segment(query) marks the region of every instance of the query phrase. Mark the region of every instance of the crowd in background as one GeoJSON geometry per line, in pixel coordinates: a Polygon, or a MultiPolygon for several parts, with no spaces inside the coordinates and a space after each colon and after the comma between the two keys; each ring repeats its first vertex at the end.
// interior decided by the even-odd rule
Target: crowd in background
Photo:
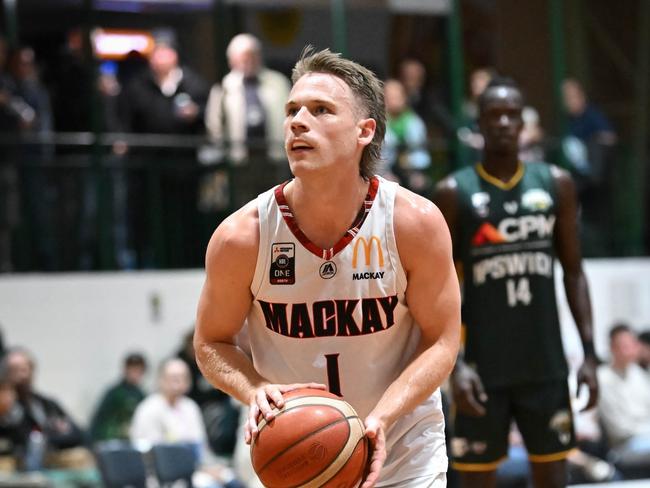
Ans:
{"type": "MultiPolygon", "coordinates": [[[[0,272],[20,271],[97,270],[103,241],[110,243],[108,268],[133,269],[201,267],[206,241],[222,217],[269,187],[290,177],[283,148],[284,105],[291,85],[286,75],[265,67],[260,41],[248,33],[233,37],[226,51],[230,71],[213,86],[181,61],[183,56],[172,32],[163,30],[155,36],[155,45],[148,57],[134,51],[118,62],[98,60],[90,69],[85,61],[82,31],[72,30],[58,59],[37,60],[31,47],[8,48],[0,38],[0,135],[4,135],[0,171],[0,272]],[[47,144],[47,134],[99,132],[114,135],[101,147],[102,163],[110,176],[102,187],[88,147],[69,143],[47,144]],[[100,210],[97,205],[108,196],[111,208],[100,210]]],[[[461,120],[454,119],[438,87],[432,87],[422,60],[402,58],[393,77],[385,82],[387,125],[381,173],[422,195],[429,195],[434,183],[452,169],[450,161],[460,154],[467,165],[480,161],[483,142],[477,126],[476,100],[497,70],[486,66],[471,71],[461,120]]],[[[584,255],[610,256],[610,233],[604,231],[612,217],[608,182],[617,135],[604,113],[590,103],[579,81],[567,78],[562,87],[568,123],[561,145],[550,153],[537,109],[525,106],[521,146],[521,161],[550,160],[567,165],[578,183],[582,208],[584,255]]]]}
{"type": "MultiPolygon", "coordinates": [[[[250,480],[250,472],[242,467],[246,463],[233,458],[243,439],[238,431],[241,406],[206,382],[197,366],[192,345],[193,329],[181,338],[178,348],[153,369],[142,354],[133,351],[123,358],[119,376],[113,385],[107,385],[101,397],[91,400],[95,408],[87,425],[82,424],[68,414],[59,400],[34,389],[38,361],[28,349],[17,346],[3,347],[0,365],[0,473],[49,469],[92,469],[95,464],[93,452],[104,443],[119,441],[129,442],[145,453],[159,443],[180,443],[191,446],[196,458],[199,486],[238,488],[250,480]],[[148,373],[157,377],[155,391],[145,392],[144,381],[148,373]]],[[[578,448],[568,457],[570,483],[646,478],[650,477],[650,329],[637,334],[625,324],[618,323],[610,329],[610,358],[599,367],[600,396],[597,408],[583,413],[577,395],[574,412],[578,448]]],[[[514,425],[509,458],[498,470],[500,486],[525,486],[530,476],[525,448],[514,425]]],[[[56,391],[56,385],[45,385],[47,391],[56,391]]],[[[452,472],[450,486],[455,482],[452,472]]]]}

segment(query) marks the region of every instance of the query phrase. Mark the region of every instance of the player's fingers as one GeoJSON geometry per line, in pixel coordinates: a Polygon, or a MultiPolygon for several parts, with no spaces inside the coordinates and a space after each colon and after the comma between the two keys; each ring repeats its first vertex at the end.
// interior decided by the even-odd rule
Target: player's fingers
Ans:
{"type": "Polygon", "coordinates": [[[284,405],[284,401],[283,394],[282,390],[278,387],[268,387],[267,392],[267,398],[271,398],[270,399],[274,405],[281,409],[284,405]]]}
{"type": "Polygon", "coordinates": [[[485,407],[479,402],[471,391],[468,391],[464,397],[464,404],[465,413],[471,416],[484,416],[486,412],[485,407]]]}
{"type": "Polygon", "coordinates": [[[483,385],[482,382],[478,376],[477,375],[474,379],[473,377],[472,383],[474,390],[479,401],[484,403],[487,401],[488,397],[486,393],[483,385]]]}
{"type": "Polygon", "coordinates": [[[259,389],[256,395],[256,402],[259,409],[261,415],[268,421],[269,421],[274,417],[272,408],[268,400],[268,395],[267,391],[264,387],[263,389],[259,389]]]}

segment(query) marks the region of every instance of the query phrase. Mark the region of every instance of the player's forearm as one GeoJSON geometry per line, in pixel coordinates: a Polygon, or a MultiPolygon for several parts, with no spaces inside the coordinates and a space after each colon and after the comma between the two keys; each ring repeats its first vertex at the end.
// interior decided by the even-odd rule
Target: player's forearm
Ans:
{"type": "Polygon", "coordinates": [[[257,372],[248,356],[236,345],[228,343],[216,342],[218,343],[201,343],[196,349],[197,363],[206,379],[214,386],[245,404],[249,403],[254,392],[257,388],[269,382],[257,372]]]}
{"type": "Polygon", "coordinates": [[[448,377],[454,365],[458,351],[458,341],[451,338],[441,338],[434,345],[423,350],[419,350],[417,355],[392,384],[387,389],[370,415],[379,418],[386,428],[390,427],[398,418],[413,411],[417,406],[425,401],[448,377]]]}
{"type": "Polygon", "coordinates": [[[564,284],[567,300],[573,317],[579,332],[586,357],[595,356],[593,345],[592,312],[587,281],[582,268],[580,270],[573,272],[565,272],[564,277],[564,284]]]}

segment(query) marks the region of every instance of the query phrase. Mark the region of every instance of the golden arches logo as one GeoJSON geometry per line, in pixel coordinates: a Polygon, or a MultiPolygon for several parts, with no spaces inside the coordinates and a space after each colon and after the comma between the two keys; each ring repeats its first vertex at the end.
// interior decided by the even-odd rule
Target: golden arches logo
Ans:
{"type": "Polygon", "coordinates": [[[357,268],[357,262],[359,247],[360,243],[363,247],[366,267],[370,265],[373,245],[375,242],[377,246],[378,263],[380,267],[384,267],[384,259],[382,247],[380,239],[376,236],[371,236],[369,240],[366,240],[365,237],[358,237],[354,244],[352,262],[352,267],[357,268]]]}

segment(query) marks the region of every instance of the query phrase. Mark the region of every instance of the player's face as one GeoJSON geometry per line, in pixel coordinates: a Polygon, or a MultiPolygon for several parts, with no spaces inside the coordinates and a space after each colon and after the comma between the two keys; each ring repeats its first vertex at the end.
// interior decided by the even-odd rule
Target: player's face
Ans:
{"type": "Polygon", "coordinates": [[[519,136],[523,126],[521,97],[518,91],[512,88],[499,86],[490,89],[487,100],[483,104],[479,119],[479,125],[485,140],[486,150],[504,153],[514,153],[518,151],[519,136]]]}
{"type": "Polygon", "coordinates": [[[299,176],[302,171],[321,170],[345,164],[357,164],[364,146],[359,140],[363,132],[363,122],[350,87],[341,79],[330,74],[318,73],[309,73],[300,78],[292,88],[286,107],[286,116],[284,124],[285,148],[293,175],[299,176]]]}

